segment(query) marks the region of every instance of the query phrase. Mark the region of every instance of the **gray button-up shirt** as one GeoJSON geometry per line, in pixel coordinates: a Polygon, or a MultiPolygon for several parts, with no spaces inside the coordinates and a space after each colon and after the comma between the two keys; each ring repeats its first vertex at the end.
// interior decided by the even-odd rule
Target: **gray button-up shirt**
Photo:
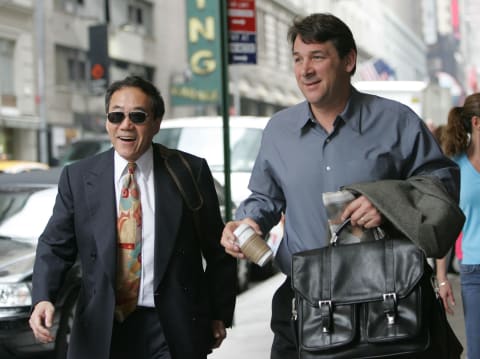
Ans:
{"type": "Polygon", "coordinates": [[[277,263],[285,274],[290,275],[292,253],[324,246],[328,243],[329,237],[326,212],[322,202],[322,193],[339,190],[342,186],[361,182],[385,179],[405,179],[414,175],[434,175],[441,179],[447,189],[454,197],[458,197],[458,168],[455,163],[443,155],[437,143],[421,119],[407,106],[390,100],[358,92],[352,86],[352,94],[345,109],[335,121],[333,130],[329,135],[315,120],[306,101],[274,115],[264,130],[261,147],[251,176],[249,187],[252,193],[240,206],[236,214],[238,220],[249,216],[256,221],[265,233],[279,221],[282,211],[286,216],[284,236],[276,256],[277,263]]]}

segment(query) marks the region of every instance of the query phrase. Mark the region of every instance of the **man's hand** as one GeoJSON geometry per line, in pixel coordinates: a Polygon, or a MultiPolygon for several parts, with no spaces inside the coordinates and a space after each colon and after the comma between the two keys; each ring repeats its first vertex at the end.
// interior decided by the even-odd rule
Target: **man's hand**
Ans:
{"type": "Polygon", "coordinates": [[[373,205],[365,196],[360,196],[348,204],[343,212],[341,218],[343,222],[350,217],[352,226],[362,226],[365,228],[371,228],[378,227],[382,222],[382,218],[380,213],[373,205]]]}
{"type": "Polygon", "coordinates": [[[226,331],[225,326],[223,321],[219,320],[213,320],[212,323],[212,329],[214,340],[214,342],[212,346],[212,349],[220,347],[221,344],[226,337],[226,331]]]}
{"type": "Polygon", "coordinates": [[[252,227],[258,234],[262,235],[261,231],[257,223],[250,218],[246,218],[240,221],[231,221],[226,224],[222,234],[221,241],[221,245],[225,248],[225,252],[236,258],[242,259],[246,258],[239,247],[238,240],[233,232],[242,223],[246,223],[252,227]]]}
{"type": "Polygon", "coordinates": [[[54,306],[51,302],[45,301],[41,301],[35,305],[34,309],[30,317],[29,323],[34,335],[37,340],[43,343],[49,343],[54,341],[54,338],[51,334],[50,329],[52,325],[55,310],[54,306]]]}

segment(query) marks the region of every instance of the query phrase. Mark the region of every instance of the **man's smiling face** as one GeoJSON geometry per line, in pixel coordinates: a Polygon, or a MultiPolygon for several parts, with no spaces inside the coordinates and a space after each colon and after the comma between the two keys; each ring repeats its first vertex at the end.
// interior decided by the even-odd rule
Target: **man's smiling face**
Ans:
{"type": "Polygon", "coordinates": [[[305,43],[298,35],[293,44],[293,53],[294,71],[298,86],[307,100],[312,106],[322,108],[328,107],[338,102],[340,96],[348,96],[350,85],[350,73],[355,66],[356,58],[356,53],[352,50],[345,58],[341,59],[335,47],[331,41],[327,41],[322,43],[305,43]]]}
{"type": "Polygon", "coordinates": [[[150,100],[148,96],[140,89],[135,87],[123,87],[113,93],[110,100],[108,112],[119,112],[125,114],[123,121],[119,123],[113,123],[106,119],[106,129],[115,150],[125,159],[130,162],[135,162],[151,145],[153,137],[159,130],[161,120],[155,119],[150,100]],[[132,122],[128,114],[136,111],[147,113],[146,120],[142,123],[136,123],[132,122]]]}

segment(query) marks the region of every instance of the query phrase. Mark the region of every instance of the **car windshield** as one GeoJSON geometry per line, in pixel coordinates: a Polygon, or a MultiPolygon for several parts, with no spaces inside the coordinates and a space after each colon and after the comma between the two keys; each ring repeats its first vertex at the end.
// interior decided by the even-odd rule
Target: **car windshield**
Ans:
{"type": "MultiPolygon", "coordinates": [[[[220,172],[224,170],[223,149],[223,137],[222,128],[214,127],[186,127],[182,128],[161,128],[159,132],[155,137],[155,141],[161,143],[170,148],[176,148],[196,155],[206,159],[212,171],[216,172],[220,172]]],[[[232,172],[251,172],[257,155],[259,150],[262,133],[262,130],[257,128],[238,128],[230,127],[231,169],[232,172]]]]}
{"type": "Polygon", "coordinates": [[[87,140],[85,139],[77,142],[74,142],[66,148],[64,153],[60,160],[60,165],[63,166],[75,161],[91,156],[110,148],[111,144],[110,140],[106,139],[97,139],[87,140]]]}
{"type": "Polygon", "coordinates": [[[48,221],[51,215],[57,191],[56,188],[41,189],[39,188],[13,188],[9,189],[0,189],[0,238],[8,238],[35,243],[42,232],[48,221]]]}

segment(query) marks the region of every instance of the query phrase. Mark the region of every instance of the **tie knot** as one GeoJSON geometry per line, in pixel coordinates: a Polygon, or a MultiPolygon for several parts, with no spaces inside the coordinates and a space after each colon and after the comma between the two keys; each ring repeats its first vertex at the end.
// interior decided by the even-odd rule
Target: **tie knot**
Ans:
{"type": "Polygon", "coordinates": [[[129,162],[127,166],[128,166],[128,172],[131,174],[133,174],[136,168],[136,163],[129,162]]]}

